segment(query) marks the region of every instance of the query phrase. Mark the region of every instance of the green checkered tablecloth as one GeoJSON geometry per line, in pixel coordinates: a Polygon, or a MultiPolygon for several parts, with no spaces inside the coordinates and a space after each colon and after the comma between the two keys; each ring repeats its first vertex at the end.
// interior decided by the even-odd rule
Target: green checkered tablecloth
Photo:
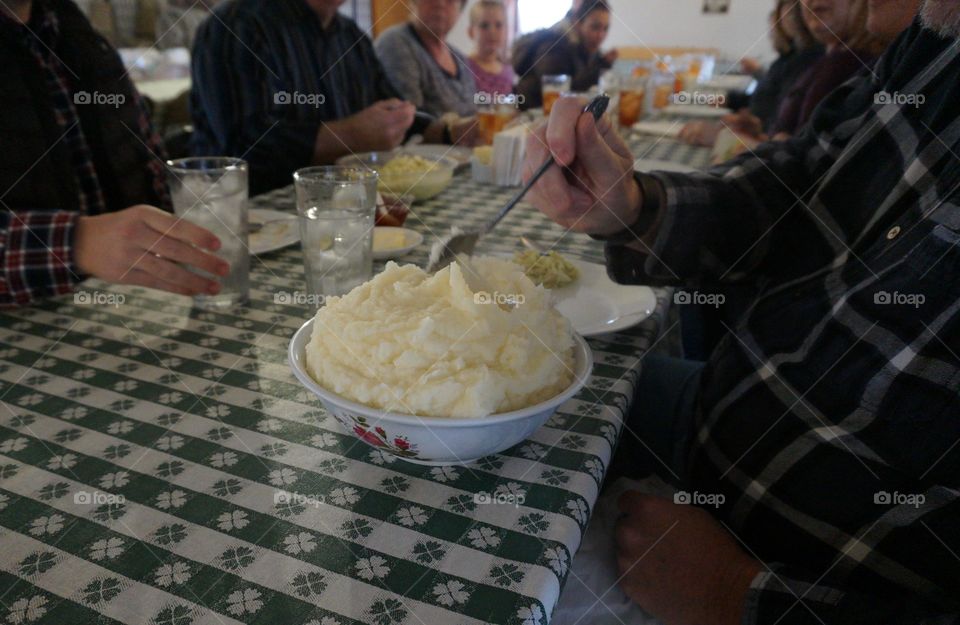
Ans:
{"type": "MultiPolygon", "coordinates": [[[[287,341],[311,312],[295,304],[276,303],[277,293],[303,290],[301,255],[297,247],[261,257],[252,264],[250,305],[226,313],[192,310],[188,299],[149,290],[86,282],[74,296],[0,314],[0,619],[11,624],[225,625],[239,623],[280,625],[548,623],[596,499],[638,377],[640,358],[659,335],[665,299],[654,317],[625,333],[590,341],[597,362],[589,385],[526,442],[473,465],[435,468],[411,464],[369,447],[344,431],[294,379],[286,361],[287,341]]],[[[428,235],[447,231],[451,224],[478,223],[498,208],[513,191],[477,186],[461,174],[449,192],[417,208],[408,223],[428,235]]],[[[599,261],[602,249],[586,237],[564,233],[527,205],[512,214],[484,251],[513,251],[522,233],[567,253],[599,261]]],[[[292,191],[287,189],[252,200],[254,206],[292,210],[292,191]]],[[[406,260],[423,261],[426,246],[406,260]]]]}

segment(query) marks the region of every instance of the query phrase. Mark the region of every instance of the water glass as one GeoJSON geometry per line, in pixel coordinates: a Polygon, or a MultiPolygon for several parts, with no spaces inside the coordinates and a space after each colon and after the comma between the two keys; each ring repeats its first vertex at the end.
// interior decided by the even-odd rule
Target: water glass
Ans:
{"type": "Polygon", "coordinates": [[[220,309],[234,307],[247,301],[249,292],[248,204],[248,164],[241,159],[225,157],[197,157],[167,161],[169,183],[175,214],[179,217],[208,230],[221,240],[221,248],[214,254],[230,264],[229,274],[221,278],[200,270],[191,268],[195,273],[220,282],[222,291],[216,295],[196,295],[193,304],[200,308],[220,309]]]}
{"type": "Polygon", "coordinates": [[[372,273],[372,246],[376,209],[378,177],[376,172],[366,169],[351,167],[312,167],[297,171],[294,175],[302,247],[304,258],[308,301],[322,306],[326,297],[343,295],[370,279],[372,273]]]}

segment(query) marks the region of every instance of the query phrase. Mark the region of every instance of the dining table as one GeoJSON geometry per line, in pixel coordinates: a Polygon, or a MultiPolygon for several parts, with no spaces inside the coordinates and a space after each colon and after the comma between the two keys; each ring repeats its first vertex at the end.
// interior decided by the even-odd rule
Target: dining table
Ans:
{"type": "MultiPolygon", "coordinates": [[[[407,462],[348,433],[294,377],[286,358],[290,337],[315,311],[290,294],[304,291],[304,267],[299,245],[252,257],[249,303],[224,310],[198,310],[187,297],[88,279],[72,294],[0,313],[0,621],[15,624],[231,625],[482,624],[547,625],[565,583],[632,405],[644,355],[667,333],[671,291],[658,289],[654,314],[630,329],[589,338],[595,364],[587,384],[525,442],[467,465],[427,466],[407,462]]],[[[517,189],[474,183],[466,170],[437,198],[415,204],[405,225],[425,235],[425,243],[397,262],[424,264],[432,242],[455,226],[468,229],[492,217],[517,189]]],[[[521,235],[572,258],[603,264],[603,244],[555,225],[525,202],[481,243],[480,253],[508,254],[519,249],[521,235]]],[[[627,135],[635,156],[706,168],[710,152],[658,137],[627,135]]],[[[294,191],[289,186],[251,199],[250,206],[295,214],[294,191]]]]}

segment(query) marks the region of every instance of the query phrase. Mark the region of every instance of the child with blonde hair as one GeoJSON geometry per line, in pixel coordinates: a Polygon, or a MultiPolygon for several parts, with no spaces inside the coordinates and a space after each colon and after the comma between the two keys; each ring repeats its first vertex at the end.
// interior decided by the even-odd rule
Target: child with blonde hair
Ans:
{"type": "Polygon", "coordinates": [[[468,59],[468,66],[473,73],[479,92],[504,95],[513,93],[515,75],[512,67],[500,59],[507,40],[507,16],[505,6],[501,0],[478,0],[471,9],[470,16],[469,36],[475,43],[475,51],[468,59]]]}

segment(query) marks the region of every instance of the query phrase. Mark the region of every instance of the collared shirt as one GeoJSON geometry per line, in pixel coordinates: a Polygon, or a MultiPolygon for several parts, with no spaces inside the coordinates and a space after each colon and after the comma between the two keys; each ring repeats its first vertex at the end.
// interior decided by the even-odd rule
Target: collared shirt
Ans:
{"type": "Polygon", "coordinates": [[[398,97],[375,54],[370,40],[352,20],[338,14],[326,29],[303,0],[236,0],[220,4],[197,32],[192,61],[193,70],[192,111],[195,127],[194,150],[195,154],[235,156],[249,161],[252,194],[291,184],[293,171],[311,164],[316,139],[322,123],[351,116],[381,100],[398,97]]]}
{"type": "MultiPolygon", "coordinates": [[[[4,206],[0,214],[0,305],[25,305],[37,298],[69,292],[81,278],[73,260],[74,227],[79,216],[100,214],[109,210],[84,125],[77,110],[78,97],[91,97],[56,52],[60,36],[60,21],[55,10],[41,0],[34,2],[30,21],[26,25],[0,10],[0,33],[25,48],[36,64],[36,69],[47,88],[57,135],[43,137],[49,151],[61,141],[68,149],[71,173],[75,179],[76,204],[45,211],[24,209],[18,206],[4,206]]],[[[129,130],[137,135],[137,147],[144,146],[158,157],[147,162],[153,190],[161,207],[168,207],[169,203],[161,157],[163,153],[160,139],[152,130],[146,111],[139,100],[134,103],[139,109],[138,126],[129,130]]],[[[31,172],[20,172],[24,178],[31,172]]]]}
{"type": "Polygon", "coordinates": [[[607,249],[610,274],[621,281],[683,284],[676,302],[710,302],[714,286],[731,283],[754,284],[762,293],[710,357],[697,398],[696,436],[690,451],[687,482],[692,498],[720,504],[709,508],[768,570],[754,579],[743,623],[764,625],[960,623],[960,194],[960,44],[914,25],[867,76],[848,82],[824,101],[807,130],[789,142],[762,145],[757,152],[700,175],[654,174],[665,191],[665,220],[651,253],[645,256],[611,244],[607,249]]]}

